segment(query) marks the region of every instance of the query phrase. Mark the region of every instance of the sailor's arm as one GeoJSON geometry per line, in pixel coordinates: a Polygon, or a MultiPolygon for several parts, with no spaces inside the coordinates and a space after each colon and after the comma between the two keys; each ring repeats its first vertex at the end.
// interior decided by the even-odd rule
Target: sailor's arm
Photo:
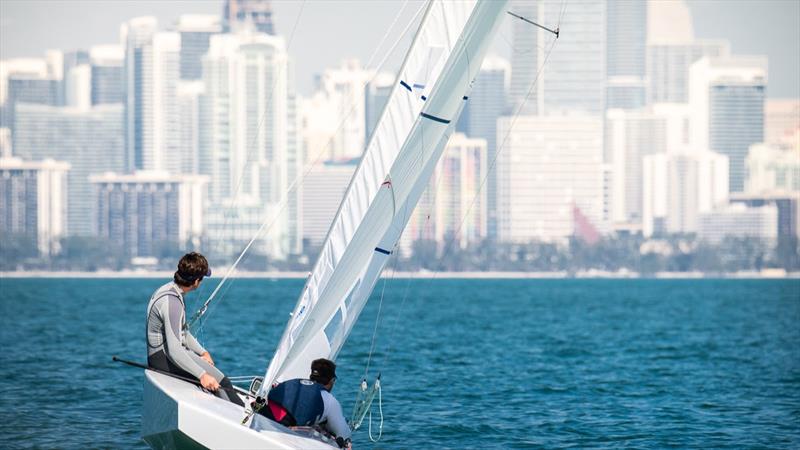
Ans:
{"type": "Polygon", "coordinates": [[[160,310],[163,320],[165,329],[164,333],[165,337],[165,352],[170,361],[171,361],[179,367],[199,379],[205,374],[205,370],[191,358],[186,348],[182,345],[181,338],[181,319],[183,312],[183,306],[177,297],[168,296],[161,306],[160,310]]]}
{"type": "Polygon", "coordinates": [[[323,417],[327,419],[326,428],[338,438],[341,438],[345,440],[351,438],[351,430],[346,421],[341,406],[334,396],[325,390],[322,395],[325,410],[323,416],[323,417]]]}
{"type": "Polygon", "coordinates": [[[201,356],[206,353],[208,353],[206,349],[202,346],[190,332],[188,329],[183,332],[184,334],[184,344],[188,349],[201,356]]]}

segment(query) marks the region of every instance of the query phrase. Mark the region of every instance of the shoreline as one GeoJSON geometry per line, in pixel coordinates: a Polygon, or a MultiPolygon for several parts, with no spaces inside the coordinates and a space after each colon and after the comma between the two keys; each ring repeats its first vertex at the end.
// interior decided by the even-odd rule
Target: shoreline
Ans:
{"type": "MultiPolygon", "coordinates": [[[[564,271],[542,272],[504,272],[496,271],[474,272],[432,272],[428,271],[384,273],[381,278],[423,279],[579,279],[721,279],[800,279],[800,272],[786,272],[781,269],[770,269],[757,272],[751,271],[728,273],[674,272],[662,272],[643,275],[639,273],[626,271],[617,272],[595,271],[586,271],[571,273],[564,271]]],[[[13,272],[0,272],[0,279],[10,278],[64,278],[103,279],[172,278],[173,271],[106,271],[84,272],[52,271],[15,271],[13,272]]],[[[263,272],[239,272],[232,278],[245,279],[304,279],[310,274],[306,272],[280,272],[267,271],[263,272]]]]}

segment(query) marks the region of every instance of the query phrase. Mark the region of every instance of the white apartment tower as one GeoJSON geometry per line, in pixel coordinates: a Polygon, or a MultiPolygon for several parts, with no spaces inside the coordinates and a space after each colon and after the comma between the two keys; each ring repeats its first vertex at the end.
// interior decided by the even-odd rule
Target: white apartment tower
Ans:
{"type": "Polygon", "coordinates": [[[764,122],[764,103],[766,95],[767,73],[767,62],[766,57],[737,56],[728,58],[704,58],[693,64],[690,69],[690,102],[692,113],[691,127],[692,145],[698,148],[707,148],[715,152],[728,156],[730,167],[730,192],[742,192],[744,188],[745,170],[744,164],[749,147],[755,143],[763,142],[764,122]]]}
{"type": "Polygon", "coordinates": [[[574,230],[573,210],[576,206],[597,229],[604,229],[603,160],[603,118],[598,115],[576,114],[556,116],[518,116],[511,129],[512,117],[498,118],[498,136],[508,136],[504,150],[499,156],[496,169],[498,182],[498,239],[505,242],[562,241],[572,235],[574,230]]]}
{"type": "Polygon", "coordinates": [[[716,207],[725,203],[728,197],[728,158],[724,155],[696,149],[685,148],[678,151],[648,155],[643,158],[643,219],[642,228],[644,236],[650,236],[657,233],[689,233],[697,231],[699,214],[710,212],[716,207]]]}
{"type": "Polygon", "coordinates": [[[46,159],[42,161],[24,161],[19,158],[0,158],[0,233],[7,239],[19,239],[26,236],[31,242],[35,242],[40,254],[49,256],[58,250],[58,239],[65,236],[67,231],[67,173],[71,167],[68,163],[46,159]]]}
{"type": "Polygon", "coordinates": [[[607,63],[606,67],[607,75],[607,108],[635,109],[644,106],[646,101],[646,89],[645,74],[646,70],[647,2],[643,1],[615,0],[607,0],[607,63]]]}
{"type": "Polygon", "coordinates": [[[93,221],[96,234],[120,245],[129,257],[150,257],[158,255],[159,246],[170,245],[181,249],[188,243],[197,246],[204,231],[204,214],[207,178],[199,175],[178,175],[154,171],[141,171],[127,176],[109,172],[90,176],[94,196],[93,221]]]}
{"type": "Polygon", "coordinates": [[[327,149],[326,159],[335,160],[344,160],[361,156],[365,147],[366,125],[366,88],[375,72],[362,68],[358,59],[342,60],[340,67],[326,70],[317,77],[316,91],[308,102],[305,116],[307,129],[315,144],[308,149],[313,152],[317,149],[327,149]]]}
{"type": "Polygon", "coordinates": [[[357,165],[354,161],[328,161],[313,167],[306,177],[301,189],[302,236],[304,243],[304,247],[316,248],[322,244],[328,232],[357,165]]]}
{"type": "MultiPolygon", "coordinates": [[[[539,112],[549,114],[567,110],[602,115],[606,106],[606,94],[607,4],[605,0],[579,0],[567,2],[568,11],[562,15],[565,2],[558,0],[544,0],[539,7],[543,13],[540,18],[543,24],[554,26],[560,25],[564,32],[558,39],[557,48],[551,53],[543,72],[542,89],[539,112]]],[[[551,36],[545,30],[537,29],[540,37],[538,46],[546,45],[551,36]]]]}
{"type": "Polygon", "coordinates": [[[181,45],[180,34],[176,32],[157,32],[157,20],[153,17],[139,17],[123,24],[121,32],[126,48],[125,68],[126,106],[126,142],[127,162],[129,170],[164,170],[178,174],[181,166],[180,137],[177,97],[177,84],[180,77],[180,55],[181,45]]]}
{"type": "MultiPolygon", "coordinates": [[[[213,230],[227,227],[242,229],[241,233],[229,230],[239,239],[249,240],[267,216],[277,212],[276,207],[292,181],[288,179],[288,59],[283,38],[260,33],[245,31],[238,34],[220,34],[211,37],[208,52],[203,60],[204,93],[201,99],[200,173],[210,176],[210,200],[221,209],[231,209],[217,219],[209,218],[213,238],[213,230]]],[[[285,217],[276,223],[264,241],[271,246],[263,251],[272,256],[282,255],[287,251],[283,238],[286,222],[285,217]]]]}

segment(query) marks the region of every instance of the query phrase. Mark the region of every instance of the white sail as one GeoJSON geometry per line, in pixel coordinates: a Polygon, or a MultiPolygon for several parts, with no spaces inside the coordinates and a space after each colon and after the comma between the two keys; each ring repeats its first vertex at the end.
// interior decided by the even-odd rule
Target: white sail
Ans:
{"type": "MultiPolygon", "coordinates": [[[[390,254],[376,251],[357,282],[348,302],[348,314],[343,325],[330,336],[331,350],[330,359],[335,359],[341,349],[362,309],[365,305],[389,259],[390,254]]],[[[413,214],[414,210],[426,188],[455,127],[455,122],[451,122],[450,126],[436,146],[433,154],[402,207],[398,208],[391,225],[377,247],[383,249],[394,249],[410,219],[413,214]]],[[[464,95],[462,105],[455,117],[459,116],[468,98],[464,95]]]]}
{"type": "Polygon", "coordinates": [[[407,220],[397,217],[410,215],[441,154],[451,123],[455,121],[506,5],[506,0],[456,1],[431,1],[428,6],[417,34],[384,111],[332,225],[319,257],[265,376],[264,390],[268,390],[272,382],[307,376],[311,360],[337,354],[372,288],[407,220]]]}

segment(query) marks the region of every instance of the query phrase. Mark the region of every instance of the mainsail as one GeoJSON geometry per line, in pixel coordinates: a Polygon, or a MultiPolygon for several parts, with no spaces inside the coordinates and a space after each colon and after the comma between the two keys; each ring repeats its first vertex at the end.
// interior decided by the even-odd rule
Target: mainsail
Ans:
{"type": "Polygon", "coordinates": [[[267,391],[273,382],[307,376],[311,361],[317,358],[335,358],[353,326],[431,176],[463,105],[494,33],[500,22],[507,0],[430,0],[419,29],[399,73],[398,78],[332,225],[322,249],[266,373],[262,391],[267,391]]]}

